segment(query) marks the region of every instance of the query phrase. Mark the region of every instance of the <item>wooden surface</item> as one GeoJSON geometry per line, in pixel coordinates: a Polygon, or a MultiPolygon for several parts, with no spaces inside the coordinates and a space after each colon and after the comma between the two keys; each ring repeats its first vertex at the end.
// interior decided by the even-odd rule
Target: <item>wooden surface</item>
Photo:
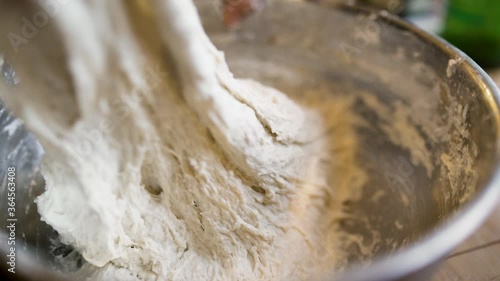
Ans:
{"type": "Polygon", "coordinates": [[[492,215],[485,225],[481,228],[450,255],[439,269],[432,281],[500,281],[500,205],[492,215]]]}
{"type": "MultiPolygon", "coordinates": [[[[457,248],[454,253],[450,255],[439,269],[432,281],[500,281],[500,204],[486,223],[472,236],[457,248]]],[[[493,79],[500,85],[500,70],[489,72],[493,79]]]]}

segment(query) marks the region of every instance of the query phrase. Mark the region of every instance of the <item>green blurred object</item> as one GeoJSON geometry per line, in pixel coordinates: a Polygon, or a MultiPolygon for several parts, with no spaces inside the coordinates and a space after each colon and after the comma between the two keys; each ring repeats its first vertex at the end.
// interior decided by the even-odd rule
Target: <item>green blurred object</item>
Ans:
{"type": "Polygon", "coordinates": [[[459,48],[466,53],[479,64],[484,67],[500,66],[500,0],[449,0],[448,13],[446,17],[444,29],[441,35],[447,40],[459,48]]]}

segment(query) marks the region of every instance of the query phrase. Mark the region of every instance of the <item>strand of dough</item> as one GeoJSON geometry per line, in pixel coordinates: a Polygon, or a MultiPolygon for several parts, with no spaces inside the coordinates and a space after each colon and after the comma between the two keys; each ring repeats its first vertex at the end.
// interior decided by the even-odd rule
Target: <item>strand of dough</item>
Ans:
{"type": "MultiPolygon", "coordinates": [[[[59,233],[64,243],[74,246],[88,262],[79,272],[99,280],[283,280],[312,247],[312,225],[320,212],[307,206],[314,188],[324,185],[317,172],[324,148],[320,136],[325,128],[315,111],[303,109],[281,92],[250,80],[235,79],[229,70],[222,53],[215,48],[204,31],[192,0],[110,1],[69,1],[52,14],[49,24],[15,53],[5,41],[0,43],[22,82],[14,89],[2,84],[0,90],[6,93],[5,102],[38,138],[46,151],[42,170],[46,183],[46,192],[36,199],[41,217],[59,233]]],[[[2,32],[19,29],[17,18],[40,7],[34,4],[31,9],[13,4],[0,12],[2,32]]],[[[48,1],[33,1],[47,10],[48,1]]]]}

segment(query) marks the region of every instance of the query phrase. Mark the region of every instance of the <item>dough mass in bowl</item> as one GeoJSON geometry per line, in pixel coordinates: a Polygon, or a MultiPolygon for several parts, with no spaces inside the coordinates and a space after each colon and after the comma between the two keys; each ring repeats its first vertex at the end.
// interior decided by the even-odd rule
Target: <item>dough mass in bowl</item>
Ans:
{"type": "MultiPolygon", "coordinates": [[[[59,233],[62,241],[75,247],[88,262],[76,274],[91,276],[92,280],[291,280],[331,268],[341,255],[335,251],[336,238],[332,223],[336,213],[331,206],[334,198],[330,173],[333,165],[334,143],[344,147],[354,144],[352,133],[345,129],[343,140],[333,140],[330,134],[336,119],[333,101],[312,94],[292,99],[279,91],[250,80],[235,79],[229,70],[222,53],[215,48],[203,30],[193,2],[188,0],[146,1],[73,1],[60,6],[47,26],[11,59],[22,82],[13,94],[5,97],[5,102],[37,136],[46,152],[42,168],[47,190],[36,200],[41,217],[59,233]]],[[[344,176],[362,182],[364,174],[346,169],[344,176]]],[[[346,150],[337,160],[351,163],[354,156],[346,150]]],[[[5,22],[15,22],[16,14],[10,16],[5,22]]]]}

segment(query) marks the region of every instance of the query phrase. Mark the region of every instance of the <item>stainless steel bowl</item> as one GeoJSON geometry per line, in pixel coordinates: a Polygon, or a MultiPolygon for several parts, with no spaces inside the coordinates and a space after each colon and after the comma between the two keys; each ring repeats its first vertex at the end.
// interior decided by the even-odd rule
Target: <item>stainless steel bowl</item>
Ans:
{"type": "MultiPolygon", "coordinates": [[[[464,54],[446,42],[384,12],[376,12],[345,6],[329,7],[297,1],[273,1],[267,8],[246,20],[238,29],[228,32],[220,23],[219,7],[215,1],[201,0],[197,3],[208,32],[217,45],[225,51],[230,65],[238,76],[254,78],[291,94],[300,95],[306,88],[321,85],[332,88],[332,95],[349,95],[355,92],[373,97],[393,114],[398,104],[404,106],[412,113],[408,120],[424,140],[423,147],[405,147],[394,143],[382,128],[395,128],[400,120],[385,117],[372,110],[362,98],[352,110],[368,124],[357,130],[362,148],[359,161],[369,173],[369,180],[363,189],[361,199],[346,203],[355,216],[369,222],[370,230],[356,219],[339,222],[339,227],[373,241],[373,230],[382,237],[369,254],[346,247],[345,251],[352,251],[348,266],[341,272],[334,268],[330,274],[316,278],[327,280],[427,280],[441,260],[482,223],[495,206],[500,193],[500,94],[494,83],[480,67],[464,54]],[[261,70],[266,65],[278,66],[294,75],[283,78],[281,73],[261,70]],[[422,161],[417,160],[420,152],[436,166],[429,170],[422,161]],[[386,195],[372,201],[378,191],[384,191],[386,195]],[[452,124],[442,133],[443,124],[452,124]],[[288,77],[301,77],[295,81],[288,77]]],[[[33,201],[43,190],[43,181],[38,168],[43,157],[43,153],[35,138],[22,127],[15,128],[16,119],[3,108],[0,112],[0,175],[2,184],[0,205],[3,225],[0,235],[1,265],[6,270],[8,248],[7,213],[7,167],[16,167],[16,272],[15,278],[31,280],[65,279],[58,262],[59,256],[78,255],[69,247],[56,246],[57,234],[39,218],[33,201]]],[[[17,82],[11,66],[4,64],[1,69],[6,84],[14,88],[17,82]]]]}

